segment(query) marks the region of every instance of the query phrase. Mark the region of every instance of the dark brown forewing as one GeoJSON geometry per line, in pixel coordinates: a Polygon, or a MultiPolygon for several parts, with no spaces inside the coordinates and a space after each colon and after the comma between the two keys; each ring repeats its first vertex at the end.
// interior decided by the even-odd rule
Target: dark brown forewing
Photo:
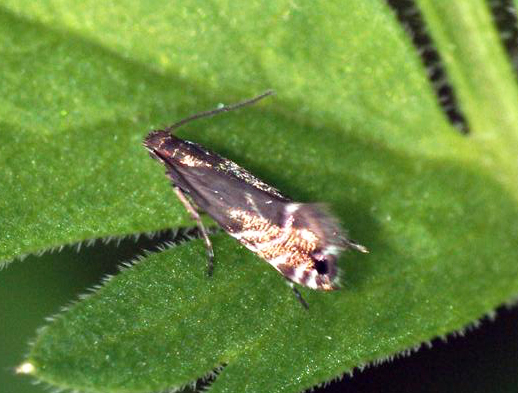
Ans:
{"type": "Polygon", "coordinates": [[[159,131],[150,134],[144,142],[153,157],[163,162],[166,167],[166,172],[174,184],[181,188],[185,193],[189,194],[196,205],[208,214],[226,230],[239,229],[239,223],[232,221],[228,213],[230,209],[239,209],[260,215],[274,224],[282,225],[284,218],[284,206],[289,200],[281,195],[277,190],[263,182],[233,162],[222,157],[198,144],[183,140],[167,133],[159,131]]]}

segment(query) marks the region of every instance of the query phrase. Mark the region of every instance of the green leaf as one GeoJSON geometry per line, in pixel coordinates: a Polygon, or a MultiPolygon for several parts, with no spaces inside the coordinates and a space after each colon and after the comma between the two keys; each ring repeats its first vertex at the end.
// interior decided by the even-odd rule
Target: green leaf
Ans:
{"type": "Polygon", "coordinates": [[[112,4],[55,2],[22,3],[11,0],[0,14],[2,60],[0,155],[4,171],[0,171],[0,258],[7,261],[20,255],[87,239],[152,231],[191,223],[158,165],[148,158],[140,144],[147,131],[216,105],[217,101],[235,102],[272,87],[279,95],[252,108],[188,125],[178,133],[231,158],[298,201],[326,201],[352,236],[372,251],[368,256],[347,253],[342,260],[344,290],[329,293],[301,290],[311,309],[305,312],[276,272],[225,234],[214,236],[216,267],[214,278],[205,277],[205,251],[199,239],[151,256],[116,276],[92,295],[71,307],[40,331],[28,357],[38,379],[59,387],[95,392],[148,392],[183,386],[222,367],[211,386],[210,392],[299,392],[348,371],[464,327],[518,294],[517,237],[518,230],[517,143],[517,88],[485,7],[438,6],[422,0],[421,8],[442,55],[473,133],[464,137],[448,124],[438,105],[416,51],[385,2],[219,2],[203,5],[197,2],[112,4]],[[473,53],[477,70],[463,57],[473,53]],[[472,82],[478,76],[483,87],[472,82]]]}
{"type": "Polygon", "coordinates": [[[150,125],[141,120],[143,110],[158,120],[157,112],[174,105],[179,88],[178,84],[97,45],[90,43],[79,36],[55,30],[51,27],[31,22],[4,10],[0,15],[0,27],[3,40],[1,70],[4,80],[1,86],[0,125],[0,159],[3,170],[0,175],[0,228],[0,261],[46,249],[99,237],[109,237],[156,230],[171,225],[185,224],[187,216],[178,205],[166,203],[172,198],[168,186],[141,146],[142,137],[150,125]],[[174,86],[175,94],[168,93],[174,86]]]}

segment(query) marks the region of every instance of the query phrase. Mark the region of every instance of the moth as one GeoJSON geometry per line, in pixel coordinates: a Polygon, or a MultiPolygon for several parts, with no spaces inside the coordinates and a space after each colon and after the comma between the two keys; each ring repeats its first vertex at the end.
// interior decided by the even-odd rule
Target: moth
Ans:
{"type": "Polygon", "coordinates": [[[200,218],[200,211],[207,213],[221,228],[250,250],[265,260],[286,278],[304,308],[309,307],[292,283],[318,290],[330,291],[338,288],[338,277],[337,259],[343,250],[351,248],[364,253],[369,252],[365,247],[347,238],[334,217],[320,204],[294,202],[269,185],[235,163],[195,143],[175,137],[172,132],[189,121],[237,109],[254,103],[270,95],[274,92],[268,91],[256,97],[236,104],[196,114],[186,118],[162,130],[151,131],[144,141],[144,145],[152,157],[163,163],[176,195],[196,222],[206,247],[208,258],[208,274],[212,275],[214,252],[207,231],[200,218]]]}

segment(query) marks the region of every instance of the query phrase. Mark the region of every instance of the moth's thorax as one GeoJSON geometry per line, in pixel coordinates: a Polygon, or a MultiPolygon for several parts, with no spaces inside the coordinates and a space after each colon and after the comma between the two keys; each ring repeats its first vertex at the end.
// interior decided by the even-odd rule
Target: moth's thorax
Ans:
{"type": "Polygon", "coordinates": [[[336,254],[341,250],[340,246],[327,244],[327,240],[319,237],[318,230],[314,230],[310,227],[298,227],[296,222],[297,218],[294,207],[307,206],[302,204],[289,203],[284,206],[285,214],[282,222],[276,223],[254,212],[240,209],[229,209],[228,215],[234,220],[235,226],[229,233],[248,248],[266,260],[287,278],[302,285],[321,290],[330,290],[337,289],[336,281],[337,271],[335,264],[336,254]],[[317,271],[318,258],[326,259],[326,271],[323,275],[317,271]]]}

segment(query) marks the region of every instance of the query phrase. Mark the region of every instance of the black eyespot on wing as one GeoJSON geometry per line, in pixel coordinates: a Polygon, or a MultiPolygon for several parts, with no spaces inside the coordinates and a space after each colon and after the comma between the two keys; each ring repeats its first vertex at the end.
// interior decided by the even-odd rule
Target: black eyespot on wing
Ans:
{"type": "Polygon", "coordinates": [[[325,259],[323,260],[319,260],[315,261],[315,269],[317,270],[318,274],[324,274],[328,273],[328,265],[326,260],[325,259]]]}

